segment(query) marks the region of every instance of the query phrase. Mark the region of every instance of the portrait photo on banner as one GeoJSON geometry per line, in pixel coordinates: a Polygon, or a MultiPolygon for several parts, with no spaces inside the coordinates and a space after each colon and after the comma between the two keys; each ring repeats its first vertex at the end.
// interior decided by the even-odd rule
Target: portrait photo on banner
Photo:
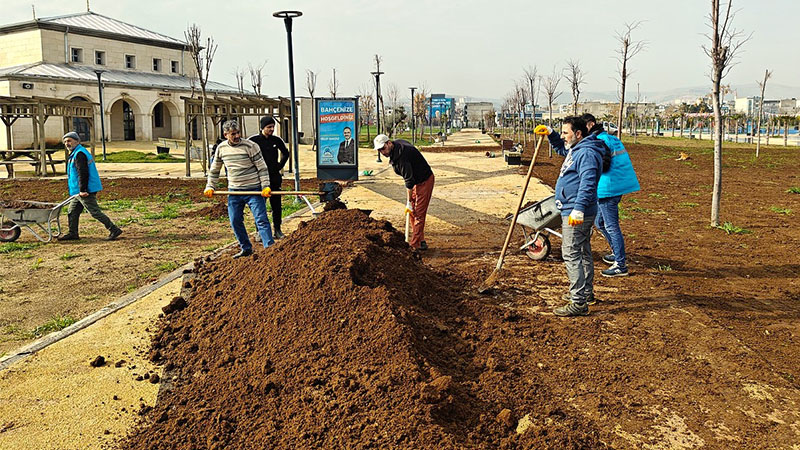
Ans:
{"type": "Polygon", "coordinates": [[[317,108],[318,144],[317,149],[319,166],[356,166],[358,148],[357,137],[357,104],[355,98],[345,98],[343,99],[317,99],[317,108]]]}

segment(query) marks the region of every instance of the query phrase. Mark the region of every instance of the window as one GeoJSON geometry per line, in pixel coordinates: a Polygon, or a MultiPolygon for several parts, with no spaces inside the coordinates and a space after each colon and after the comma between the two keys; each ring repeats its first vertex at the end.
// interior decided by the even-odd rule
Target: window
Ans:
{"type": "Polygon", "coordinates": [[[104,65],[106,64],[105,53],[104,51],[95,51],[95,64],[98,65],[104,65]]]}
{"type": "Polygon", "coordinates": [[[136,59],[134,55],[125,55],[125,67],[128,69],[135,69],[136,67],[136,59]]]}
{"type": "Polygon", "coordinates": [[[161,59],[157,58],[153,58],[153,71],[158,72],[162,71],[161,70],[162,65],[161,63],[161,59]]]}
{"type": "Polygon", "coordinates": [[[171,61],[171,72],[174,73],[179,73],[179,65],[178,61],[171,61]]]}
{"type": "Polygon", "coordinates": [[[82,49],[73,47],[72,49],[71,47],[71,61],[74,63],[81,63],[83,60],[82,53],[82,49]]]}

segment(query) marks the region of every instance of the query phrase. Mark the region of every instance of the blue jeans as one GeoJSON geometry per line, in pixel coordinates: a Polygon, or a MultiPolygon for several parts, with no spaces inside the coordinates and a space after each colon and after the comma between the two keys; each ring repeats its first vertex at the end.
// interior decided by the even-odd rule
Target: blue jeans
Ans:
{"type": "Polygon", "coordinates": [[[622,196],[616,196],[612,197],[599,199],[598,204],[598,214],[596,218],[595,224],[601,232],[609,244],[612,251],[615,256],[617,266],[621,268],[626,268],[626,258],[624,241],[619,222],[619,217],[618,204],[620,203],[622,196]]]}
{"type": "MultiPolygon", "coordinates": [[[[264,197],[257,195],[228,195],[228,213],[234,234],[242,251],[252,251],[252,245],[247,233],[244,223],[244,207],[247,204],[253,214],[258,232],[265,248],[274,243],[271,227],[268,219],[266,206],[264,197]]],[[[232,191],[239,190],[254,190],[252,189],[228,189],[232,191]]]]}
{"type": "Polygon", "coordinates": [[[568,216],[562,216],[562,255],[570,285],[569,293],[571,302],[578,304],[585,304],[593,295],[593,281],[594,271],[590,240],[594,218],[589,215],[581,225],[572,226],[568,224],[568,216]]]}

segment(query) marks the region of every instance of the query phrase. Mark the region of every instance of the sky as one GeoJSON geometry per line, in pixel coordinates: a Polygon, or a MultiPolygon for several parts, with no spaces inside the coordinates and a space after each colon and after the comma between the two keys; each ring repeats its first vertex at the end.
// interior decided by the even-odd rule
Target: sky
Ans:
{"type": "MultiPolygon", "coordinates": [[[[271,16],[278,10],[301,10],[304,15],[294,21],[293,36],[296,94],[306,95],[306,69],[319,73],[316,96],[326,95],[333,67],[337,70],[340,96],[356,94],[360,89],[371,90],[375,54],[382,56],[382,86],[396,85],[407,98],[410,86],[427,87],[429,91],[480,98],[502,99],[521,78],[525,67],[536,66],[541,74],[563,69],[568,59],[578,60],[586,74],[583,92],[611,92],[617,89],[616,33],[628,22],[642,21],[632,37],[648,42],[646,49],[632,60],[629,86],[641,85],[642,91],[660,91],[709,85],[709,59],[700,47],[705,44],[710,0],[626,0],[551,2],[536,0],[454,0],[448,1],[324,0],[218,1],[196,0],[91,0],[92,11],[179,39],[189,24],[196,23],[220,45],[211,70],[211,79],[235,86],[234,68],[266,62],[263,93],[272,96],[288,96],[287,35],[282,21],[271,16]]],[[[800,26],[800,0],[733,0],[737,13],[733,26],[751,35],[724,84],[752,84],[763,77],[765,68],[774,71],[769,83],[800,87],[800,26]]],[[[35,4],[38,18],[86,11],[86,0],[3,0],[2,24],[31,20],[31,4],[35,4]]],[[[564,80],[559,89],[569,90],[564,80]]]]}

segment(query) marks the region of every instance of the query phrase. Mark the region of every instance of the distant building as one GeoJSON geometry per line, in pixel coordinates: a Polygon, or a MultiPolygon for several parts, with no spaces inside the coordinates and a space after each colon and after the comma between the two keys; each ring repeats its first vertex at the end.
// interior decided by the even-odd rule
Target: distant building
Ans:
{"type": "Polygon", "coordinates": [[[479,127],[484,119],[486,113],[491,113],[495,111],[494,106],[491,102],[465,102],[464,107],[465,122],[464,127],[479,127]]]}
{"type": "Polygon", "coordinates": [[[760,97],[752,96],[754,97],[736,98],[735,103],[734,109],[737,114],[743,114],[747,116],[751,116],[755,114],[757,110],[760,99],[760,97]]]}
{"type": "MultiPolygon", "coordinates": [[[[161,137],[183,139],[187,134],[182,96],[191,96],[194,84],[199,92],[199,84],[192,81],[196,75],[186,42],[92,12],[86,12],[0,26],[0,96],[43,97],[99,102],[96,70],[103,70],[106,133],[109,140],[155,140],[161,137]]],[[[19,120],[12,128],[14,148],[30,146],[34,138],[30,120],[19,120]]],[[[48,141],[59,141],[65,130],[61,120],[48,120],[44,131],[48,141]]],[[[237,95],[238,89],[209,80],[207,87],[209,93],[237,95]]],[[[76,119],[71,126],[87,139],[90,132],[87,122],[76,119]]],[[[7,148],[6,128],[0,125],[0,149],[7,148]]],[[[199,126],[196,119],[190,130],[193,138],[200,138],[199,126]]],[[[95,121],[99,132],[99,115],[95,121]]]]}
{"type": "Polygon", "coordinates": [[[795,116],[800,114],[800,103],[795,97],[790,99],[784,99],[780,100],[779,109],[778,113],[781,115],[788,115],[795,116]]]}

